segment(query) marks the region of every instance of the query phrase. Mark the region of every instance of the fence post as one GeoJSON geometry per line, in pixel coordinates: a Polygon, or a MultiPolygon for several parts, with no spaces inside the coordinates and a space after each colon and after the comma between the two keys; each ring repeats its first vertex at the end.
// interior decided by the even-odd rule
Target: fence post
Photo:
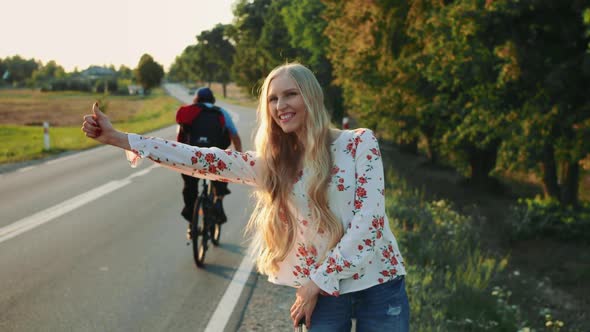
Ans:
{"type": "Polygon", "coordinates": [[[46,122],[43,122],[44,141],[44,150],[46,151],[50,150],[50,146],[49,127],[49,123],[45,121],[46,122]]]}

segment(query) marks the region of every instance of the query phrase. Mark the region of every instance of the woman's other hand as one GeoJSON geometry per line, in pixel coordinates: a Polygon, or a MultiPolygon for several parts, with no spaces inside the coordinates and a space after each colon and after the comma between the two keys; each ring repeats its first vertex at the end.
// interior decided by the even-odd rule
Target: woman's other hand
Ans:
{"type": "Polygon", "coordinates": [[[305,324],[308,329],[311,327],[311,317],[316,305],[318,298],[319,294],[321,290],[311,279],[309,282],[299,288],[296,292],[296,299],[290,310],[291,317],[295,328],[298,324],[303,318],[305,320],[305,324]]]}
{"type": "Polygon", "coordinates": [[[98,103],[93,103],[92,110],[93,114],[84,115],[84,120],[82,130],[88,138],[92,138],[103,144],[109,144],[129,150],[130,148],[127,137],[127,134],[115,130],[107,116],[98,108],[98,103]]]}

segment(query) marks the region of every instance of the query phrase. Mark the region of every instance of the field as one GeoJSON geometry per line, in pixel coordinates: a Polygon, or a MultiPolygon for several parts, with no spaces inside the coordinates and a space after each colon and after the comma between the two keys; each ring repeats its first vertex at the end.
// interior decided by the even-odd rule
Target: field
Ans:
{"type": "Polygon", "coordinates": [[[117,124],[117,128],[122,130],[141,133],[163,127],[174,123],[174,113],[180,103],[168,96],[161,90],[156,90],[148,97],[132,96],[110,96],[106,97],[101,94],[96,94],[72,92],[53,92],[47,93],[34,90],[0,90],[0,140],[2,144],[0,148],[0,164],[24,161],[41,158],[64,151],[82,149],[97,145],[93,141],[86,138],[80,130],[83,115],[89,113],[93,102],[99,100],[113,122],[117,124]],[[50,123],[50,136],[51,148],[47,151],[43,151],[43,129],[42,125],[45,121],[50,123]]]}

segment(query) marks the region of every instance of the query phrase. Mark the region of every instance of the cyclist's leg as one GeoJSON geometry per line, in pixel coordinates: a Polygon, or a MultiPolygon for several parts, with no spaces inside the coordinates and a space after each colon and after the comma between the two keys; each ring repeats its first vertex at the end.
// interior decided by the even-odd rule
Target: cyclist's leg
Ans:
{"type": "Polygon", "coordinates": [[[231,193],[228,188],[228,182],[212,181],[213,191],[214,189],[215,200],[214,204],[218,215],[219,220],[222,224],[227,221],[227,217],[224,211],[223,206],[223,198],[227,195],[231,193]]]}
{"type": "Polygon", "coordinates": [[[184,186],[182,192],[184,202],[184,206],[181,214],[187,221],[191,220],[195,202],[198,194],[198,187],[199,179],[194,177],[189,176],[184,174],[181,174],[184,182],[184,186]]]}

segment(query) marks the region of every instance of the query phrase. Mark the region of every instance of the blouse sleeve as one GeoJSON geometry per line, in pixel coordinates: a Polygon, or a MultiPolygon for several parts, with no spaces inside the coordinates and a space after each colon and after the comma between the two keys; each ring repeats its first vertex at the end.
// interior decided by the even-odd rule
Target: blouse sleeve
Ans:
{"type": "Polygon", "coordinates": [[[157,163],[181,173],[196,177],[218,181],[256,185],[257,177],[259,170],[258,160],[253,152],[240,152],[215,148],[202,148],[159,138],[142,136],[134,134],[127,134],[131,150],[126,153],[132,167],[135,167],[142,158],[148,158],[157,163]]]}
{"type": "Polygon", "coordinates": [[[375,240],[381,238],[384,230],[383,220],[385,215],[383,166],[377,140],[370,130],[366,129],[355,138],[356,148],[352,153],[355,158],[355,191],[353,211],[353,217],[339,242],[328,253],[324,261],[310,274],[310,278],[324,291],[332,295],[338,295],[340,290],[339,282],[343,279],[354,278],[357,273],[361,273],[372,261],[375,256],[375,240]]]}

